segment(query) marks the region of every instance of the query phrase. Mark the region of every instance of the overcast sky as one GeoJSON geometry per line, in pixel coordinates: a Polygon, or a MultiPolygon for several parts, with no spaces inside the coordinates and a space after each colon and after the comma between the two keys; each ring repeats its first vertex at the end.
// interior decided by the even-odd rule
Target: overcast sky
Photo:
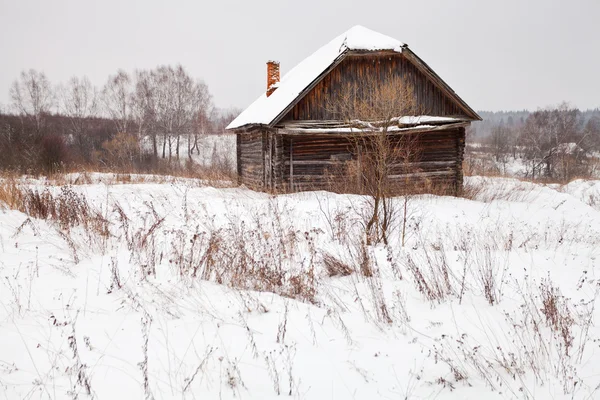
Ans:
{"type": "Polygon", "coordinates": [[[581,108],[600,108],[600,0],[496,0],[433,1],[373,0],[352,1],[346,0],[203,1],[163,0],[0,0],[0,103],[7,104],[9,86],[22,69],[32,68],[44,71],[53,83],[65,82],[71,75],[86,75],[99,87],[118,69],[152,68],[160,64],[182,64],[192,76],[202,79],[208,84],[217,106],[244,108],[266,88],[265,62],[269,59],[280,60],[283,74],[308,55],[353,25],[360,24],[405,42],[441,76],[461,97],[477,110],[535,109],[565,101],[581,108]]]}

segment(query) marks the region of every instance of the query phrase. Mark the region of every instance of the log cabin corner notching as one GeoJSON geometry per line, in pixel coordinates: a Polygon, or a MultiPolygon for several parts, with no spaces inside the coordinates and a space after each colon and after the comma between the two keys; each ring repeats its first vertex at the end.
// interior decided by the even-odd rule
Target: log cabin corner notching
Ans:
{"type": "Polygon", "coordinates": [[[379,76],[397,76],[409,81],[414,89],[413,95],[420,110],[428,110],[424,115],[399,116],[392,135],[414,135],[421,149],[416,173],[411,173],[410,179],[433,185],[443,184],[455,194],[462,189],[462,165],[464,149],[465,129],[472,121],[482,119],[434,71],[404,44],[394,39],[360,26],[355,26],[318,50],[299,64],[279,81],[279,63],[271,61],[267,62],[267,90],[226,128],[237,135],[237,169],[239,182],[254,190],[271,191],[292,191],[328,189],[332,167],[356,158],[350,142],[347,121],[336,120],[325,104],[336,96],[336,91],[346,82],[378,82],[379,76]]]}

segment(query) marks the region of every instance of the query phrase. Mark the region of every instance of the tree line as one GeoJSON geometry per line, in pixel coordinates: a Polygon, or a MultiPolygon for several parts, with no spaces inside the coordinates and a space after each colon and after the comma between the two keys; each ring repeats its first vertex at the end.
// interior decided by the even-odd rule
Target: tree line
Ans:
{"type": "Polygon", "coordinates": [[[208,86],[201,80],[192,78],[181,65],[161,66],[148,70],[137,70],[131,74],[121,70],[110,76],[101,88],[95,87],[87,77],[72,77],[66,84],[53,85],[42,71],[30,70],[23,71],[11,86],[9,110],[0,114],[0,168],[22,172],[54,172],[75,167],[88,166],[98,168],[152,171],[162,168],[179,168],[181,159],[191,160],[192,153],[200,154],[200,140],[204,134],[223,132],[225,127],[237,114],[238,110],[220,110],[214,106],[208,86]]]}
{"type": "Polygon", "coordinates": [[[472,138],[485,145],[486,151],[492,155],[496,162],[505,167],[511,160],[519,160],[524,164],[524,177],[533,179],[546,178],[551,180],[568,181],[577,177],[589,177],[598,173],[600,153],[600,109],[582,111],[566,103],[557,106],[530,112],[517,112],[521,115],[518,119],[507,113],[508,119],[501,118],[492,123],[493,119],[488,117],[487,121],[488,135],[483,137],[476,124],[471,132],[472,138]]]}

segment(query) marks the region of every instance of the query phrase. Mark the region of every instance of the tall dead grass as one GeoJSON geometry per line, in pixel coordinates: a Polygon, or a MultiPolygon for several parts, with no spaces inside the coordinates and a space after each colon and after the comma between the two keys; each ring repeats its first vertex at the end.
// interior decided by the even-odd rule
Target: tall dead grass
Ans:
{"type": "Polygon", "coordinates": [[[76,226],[82,226],[86,231],[95,233],[101,236],[108,236],[108,223],[101,213],[89,204],[85,196],[77,193],[69,186],[62,186],[57,195],[46,189],[42,191],[37,189],[17,184],[14,180],[5,180],[0,183],[0,199],[8,208],[17,210],[33,218],[41,219],[56,222],[61,230],[68,230],[76,226]]]}

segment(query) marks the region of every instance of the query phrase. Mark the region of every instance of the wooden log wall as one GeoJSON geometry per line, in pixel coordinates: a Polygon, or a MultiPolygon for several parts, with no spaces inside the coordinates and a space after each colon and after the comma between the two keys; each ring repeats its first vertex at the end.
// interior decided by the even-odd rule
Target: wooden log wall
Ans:
{"type": "MultiPolygon", "coordinates": [[[[238,135],[238,170],[240,182],[252,189],[281,192],[313,190],[338,190],[354,179],[358,182],[359,171],[355,171],[355,176],[349,176],[348,164],[354,162],[359,169],[361,164],[356,164],[361,150],[346,137],[329,135],[283,135],[272,131],[238,135]]],[[[409,143],[420,151],[416,159],[406,160],[400,156],[390,165],[390,174],[395,190],[399,193],[406,191],[423,192],[443,192],[451,194],[458,194],[462,187],[463,179],[462,165],[464,154],[465,128],[460,128],[413,134],[413,136],[394,136],[391,141],[398,154],[402,154],[401,146],[409,143]]],[[[352,190],[357,190],[356,184],[352,190]]]]}
{"type": "Polygon", "coordinates": [[[460,128],[457,135],[457,149],[458,153],[457,160],[458,164],[457,175],[456,181],[457,181],[456,187],[456,191],[455,195],[459,196],[462,192],[463,186],[463,178],[464,174],[463,169],[464,155],[466,132],[466,128],[460,128]]]}
{"type": "Polygon", "coordinates": [[[287,155],[283,161],[282,178],[284,187],[291,191],[314,190],[322,190],[328,188],[331,177],[330,172],[343,166],[345,160],[352,160],[352,145],[347,138],[336,136],[320,136],[309,135],[305,136],[282,136],[282,153],[287,155]]]}
{"type": "Polygon", "coordinates": [[[254,133],[240,134],[237,135],[238,153],[238,174],[240,183],[245,185],[250,188],[256,190],[264,190],[264,175],[263,132],[252,132],[254,133]]]}
{"type": "Polygon", "coordinates": [[[464,138],[464,127],[450,130],[416,134],[413,138],[406,139],[397,142],[395,147],[399,148],[406,142],[418,149],[419,153],[414,160],[402,158],[402,149],[399,149],[399,156],[395,164],[391,164],[390,173],[395,190],[399,192],[439,192],[456,195],[458,190],[462,185],[462,158],[464,143],[460,137],[464,138]]]}
{"type": "MultiPolygon", "coordinates": [[[[281,179],[278,184],[279,189],[294,191],[313,190],[336,190],[331,186],[343,187],[342,184],[359,177],[348,176],[348,161],[356,162],[359,158],[357,145],[343,136],[307,135],[305,136],[282,136],[282,154],[292,154],[280,161],[281,179]]],[[[440,191],[455,194],[462,185],[462,167],[464,143],[464,127],[455,129],[415,134],[414,138],[391,139],[396,147],[408,142],[419,149],[419,157],[413,160],[398,159],[391,163],[390,174],[396,191],[400,193],[409,185],[416,191],[440,191]]]]}
{"type": "Polygon", "coordinates": [[[338,118],[326,107],[346,84],[353,84],[362,85],[366,82],[385,82],[390,75],[401,77],[413,85],[418,108],[423,115],[442,116],[465,116],[464,111],[453,101],[449,98],[428,78],[400,53],[385,54],[355,55],[348,56],[317,84],[306,96],[302,98],[282,120],[282,122],[293,120],[330,120],[338,118]],[[374,73],[377,79],[364,79],[374,73]]]}
{"type": "Polygon", "coordinates": [[[289,158],[289,152],[286,153],[284,146],[284,136],[271,132],[270,134],[272,138],[273,154],[272,162],[273,178],[271,189],[279,192],[288,191],[289,186],[286,182],[284,176],[286,165],[285,160],[289,158]]]}

